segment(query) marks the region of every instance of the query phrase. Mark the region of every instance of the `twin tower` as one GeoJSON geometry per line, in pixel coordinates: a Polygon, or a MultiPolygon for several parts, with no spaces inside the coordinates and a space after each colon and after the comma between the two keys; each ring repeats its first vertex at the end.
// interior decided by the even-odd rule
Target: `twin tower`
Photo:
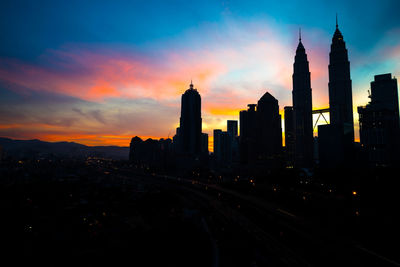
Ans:
{"type": "MultiPolygon", "coordinates": [[[[313,116],[312,103],[312,94],[309,65],[306,52],[301,40],[301,32],[299,38],[299,42],[296,52],[294,64],[292,100],[293,100],[293,107],[285,107],[285,140],[287,152],[295,166],[300,167],[312,167],[314,160],[313,116]]],[[[352,105],[352,84],[350,76],[350,63],[348,59],[348,54],[344,40],[336,21],[336,29],[332,39],[331,50],[329,56],[329,101],[330,125],[319,129],[319,139],[326,140],[331,144],[330,139],[336,140],[341,140],[339,146],[344,148],[339,150],[344,153],[346,147],[351,146],[354,140],[354,129],[352,105]]]]}

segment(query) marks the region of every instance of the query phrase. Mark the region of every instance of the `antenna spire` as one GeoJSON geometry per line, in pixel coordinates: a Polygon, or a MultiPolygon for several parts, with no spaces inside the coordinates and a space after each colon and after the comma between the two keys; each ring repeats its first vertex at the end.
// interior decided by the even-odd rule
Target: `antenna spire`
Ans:
{"type": "Polygon", "coordinates": [[[301,42],[301,26],[299,29],[299,42],[301,42]]]}
{"type": "Polygon", "coordinates": [[[336,12],[336,29],[338,29],[338,14],[336,12]]]}

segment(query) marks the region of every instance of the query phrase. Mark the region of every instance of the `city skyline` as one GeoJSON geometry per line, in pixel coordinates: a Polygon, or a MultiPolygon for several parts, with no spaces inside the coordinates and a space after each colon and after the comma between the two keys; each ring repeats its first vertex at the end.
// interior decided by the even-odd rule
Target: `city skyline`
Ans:
{"type": "MultiPolygon", "coordinates": [[[[298,41],[297,29],[302,27],[302,41],[306,48],[310,65],[313,109],[328,107],[328,73],[329,45],[335,29],[335,13],[339,12],[339,26],[346,42],[351,64],[351,78],[353,82],[353,112],[356,140],[359,140],[357,107],[368,103],[368,88],[375,74],[392,73],[396,78],[400,73],[400,23],[390,16],[398,3],[389,0],[372,9],[367,4],[359,8],[360,14],[355,23],[350,13],[352,6],[339,2],[336,7],[322,8],[311,0],[310,5],[320,11],[314,20],[299,15],[289,18],[298,4],[281,7],[269,6],[259,11],[250,7],[241,10],[239,4],[231,3],[202,5],[197,9],[185,7],[182,2],[178,10],[162,15],[146,6],[137,3],[126,9],[134,12],[140,7],[154,19],[151,23],[156,24],[179,13],[178,18],[157,29],[146,29],[133,21],[134,29],[127,29],[126,20],[128,11],[119,10],[123,5],[114,7],[122,13],[121,19],[114,21],[109,17],[101,35],[93,26],[100,22],[100,15],[106,11],[100,7],[100,14],[93,15],[92,22],[85,22],[79,12],[71,16],[75,9],[84,11],[89,7],[72,5],[71,9],[66,11],[63,17],[55,21],[54,27],[63,26],[60,33],[50,36],[57,30],[47,25],[55,16],[48,14],[28,27],[15,21],[2,29],[5,36],[11,36],[0,48],[0,84],[1,106],[0,136],[22,139],[36,138],[48,141],[73,141],[89,145],[106,144],[128,146],[131,136],[162,138],[172,137],[179,122],[180,96],[187,89],[191,78],[202,96],[203,131],[209,134],[209,145],[213,142],[212,129],[225,129],[226,120],[238,120],[240,111],[249,103],[254,103],[267,91],[277,98],[283,120],[283,107],[291,105],[292,63],[298,41]],[[378,20],[367,20],[372,15],[390,18],[384,21],[378,20]],[[113,29],[119,29],[119,36],[115,33],[105,37],[113,29]],[[86,26],[77,33],[72,33],[78,26],[86,26]],[[186,21],[179,27],[179,19],[186,21]],[[22,42],[22,36],[26,37],[27,43],[22,42]],[[211,9],[213,14],[205,15],[211,9]]],[[[34,20],[41,14],[28,14],[29,6],[16,13],[16,9],[10,4],[3,22],[12,22],[12,14],[17,17],[26,14],[25,20],[34,20]]],[[[64,5],[45,4],[50,8],[61,9],[64,5]]]]}

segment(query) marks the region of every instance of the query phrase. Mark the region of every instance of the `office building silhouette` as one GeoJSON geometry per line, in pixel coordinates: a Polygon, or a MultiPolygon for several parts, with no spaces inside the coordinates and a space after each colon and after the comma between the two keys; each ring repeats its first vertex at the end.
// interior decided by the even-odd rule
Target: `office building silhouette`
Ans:
{"type": "Polygon", "coordinates": [[[282,138],[281,117],[279,113],[279,109],[278,100],[273,97],[269,92],[266,92],[259,100],[257,104],[248,104],[248,110],[240,111],[240,157],[243,164],[257,165],[262,168],[275,167],[278,165],[282,150],[282,138]]]}
{"type": "Polygon", "coordinates": [[[131,138],[129,156],[129,160],[133,163],[138,167],[145,168],[150,168],[160,170],[165,170],[170,169],[174,165],[173,158],[173,144],[171,139],[164,139],[162,138],[158,140],[152,139],[150,138],[144,141],[137,136],[131,138]]]}
{"type": "Polygon", "coordinates": [[[208,134],[204,133],[202,133],[201,138],[201,153],[204,155],[208,155],[209,151],[208,146],[208,134]]]}
{"type": "Polygon", "coordinates": [[[306,52],[301,40],[301,33],[299,33],[299,43],[296,51],[295,60],[293,66],[294,71],[292,76],[293,80],[293,92],[292,90],[293,103],[294,153],[294,162],[296,167],[312,167],[313,163],[313,131],[312,108],[312,92],[310,78],[309,64],[306,52]]]}
{"type": "Polygon", "coordinates": [[[293,167],[294,163],[294,153],[295,137],[294,126],[293,111],[293,107],[289,106],[285,106],[287,107],[284,107],[284,113],[285,145],[285,154],[286,166],[293,167]]]}
{"type": "Polygon", "coordinates": [[[370,166],[382,166],[393,165],[399,162],[399,155],[398,155],[400,131],[399,130],[399,114],[398,93],[397,80],[389,74],[376,75],[371,83],[371,89],[370,102],[365,106],[358,107],[359,118],[360,138],[361,147],[370,166]]]}
{"type": "Polygon", "coordinates": [[[350,76],[350,63],[348,59],[348,54],[346,46],[336,20],[336,29],[332,39],[331,50],[329,56],[329,99],[330,121],[330,125],[320,125],[318,128],[319,161],[321,166],[331,168],[349,166],[353,160],[354,148],[354,129],[352,105],[352,84],[350,76]]]}
{"type": "Polygon", "coordinates": [[[228,120],[227,123],[227,132],[234,138],[236,138],[238,135],[238,121],[236,120],[228,120]]]}
{"type": "Polygon", "coordinates": [[[257,106],[257,117],[258,127],[257,127],[259,150],[258,157],[262,160],[272,160],[277,159],[280,155],[282,151],[282,137],[281,116],[279,113],[279,109],[278,100],[273,97],[268,91],[259,99],[257,106]]]}
{"type": "Polygon", "coordinates": [[[234,120],[227,120],[227,131],[223,131],[220,129],[214,129],[214,141],[213,139],[214,145],[214,154],[215,166],[219,168],[220,167],[231,167],[234,161],[238,161],[239,149],[238,139],[237,134],[238,130],[237,125],[238,127],[238,122],[234,120]]]}
{"type": "Polygon", "coordinates": [[[218,167],[225,167],[229,166],[232,162],[232,137],[229,132],[220,130],[221,129],[215,129],[214,132],[214,158],[218,167]]]}
{"type": "Polygon", "coordinates": [[[214,158],[217,163],[221,162],[222,160],[222,155],[221,140],[222,130],[220,129],[214,129],[213,132],[213,148],[214,158]]]}
{"type": "Polygon", "coordinates": [[[239,146],[238,127],[238,121],[236,120],[228,120],[227,123],[227,131],[229,135],[229,137],[231,141],[231,161],[235,163],[237,163],[239,160],[239,146]]]}
{"type": "Polygon", "coordinates": [[[336,29],[332,39],[331,50],[329,56],[329,95],[330,117],[330,123],[333,125],[339,125],[343,127],[344,138],[351,142],[355,141],[354,140],[353,106],[352,103],[352,82],[350,76],[350,63],[348,59],[348,53],[345,42],[341,33],[338,27],[337,20],[336,23],[336,29]]]}
{"type": "Polygon", "coordinates": [[[191,81],[190,88],[186,90],[181,99],[181,109],[180,126],[178,131],[177,129],[178,148],[178,152],[190,156],[198,156],[202,151],[202,144],[204,141],[204,139],[202,143],[202,129],[201,106],[201,99],[200,95],[191,81]]]}
{"type": "Polygon", "coordinates": [[[256,158],[256,153],[257,145],[256,141],[257,133],[257,128],[256,130],[257,125],[256,108],[257,104],[248,104],[248,109],[240,111],[239,115],[240,119],[240,161],[243,165],[251,162],[255,162],[256,158]]]}

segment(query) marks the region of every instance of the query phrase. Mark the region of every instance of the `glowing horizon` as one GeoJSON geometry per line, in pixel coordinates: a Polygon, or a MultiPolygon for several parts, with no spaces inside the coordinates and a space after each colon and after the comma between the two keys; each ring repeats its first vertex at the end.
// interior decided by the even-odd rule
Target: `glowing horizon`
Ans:
{"type": "Polygon", "coordinates": [[[391,72],[394,76],[400,76],[400,21],[371,21],[369,16],[387,17],[398,3],[394,1],[388,1],[373,8],[361,7],[359,21],[352,21],[352,6],[344,1],[339,1],[329,10],[317,1],[310,1],[309,5],[320,11],[314,20],[308,17],[300,16],[298,10],[304,10],[305,3],[280,6],[258,2],[245,6],[238,3],[198,3],[195,9],[183,3],[174,7],[159,3],[165,10],[161,13],[142,3],[103,5],[96,6],[97,14],[90,21],[85,18],[93,6],[82,4],[78,12],[62,11],[67,3],[53,4],[59,12],[60,19],[51,14],[41,20],[31,10],[19,21],[14,21],[13,16],[19,14],[19,9],[10,5],[2,11],[5,19],[13,22],[3,29],[3,36],[10,36],[0,47],[0,136],[16,139],[40,139],[46,141],[72,141],[88,145],[110,145],[129,146],[130,139],[135,136],[157,138],[172,138],[179,123],[181,94],[188,88],[191,78],[202,98],[203,131],[209,134],[209,145],[212,144],[212,129],[226,130],[226,120],[239,120],[239,111],[247,108],[247,104],[254,103],[268,90],[278,100],[282,118],[284,106],[291,106],[292,76],[294,56],[298,41],[298,26],[302,27],[302,41],[306,49],[310,66],[314,109],[328,107],[328,60],[331,40],[334,30],[334,14],[340,10],[339,26],[344,36],[349,54],[353,87],[353,103],[356,139],[358,139],[358,118],[357,107],[368,103],[367,91],[374,75],[391,72]],[[114,10],[114,15],[104,22],[101,17],[109,14],[110,10],[114,10]],[[33,21],[28,27],[25,22],[29,18],[33,21]]]}

